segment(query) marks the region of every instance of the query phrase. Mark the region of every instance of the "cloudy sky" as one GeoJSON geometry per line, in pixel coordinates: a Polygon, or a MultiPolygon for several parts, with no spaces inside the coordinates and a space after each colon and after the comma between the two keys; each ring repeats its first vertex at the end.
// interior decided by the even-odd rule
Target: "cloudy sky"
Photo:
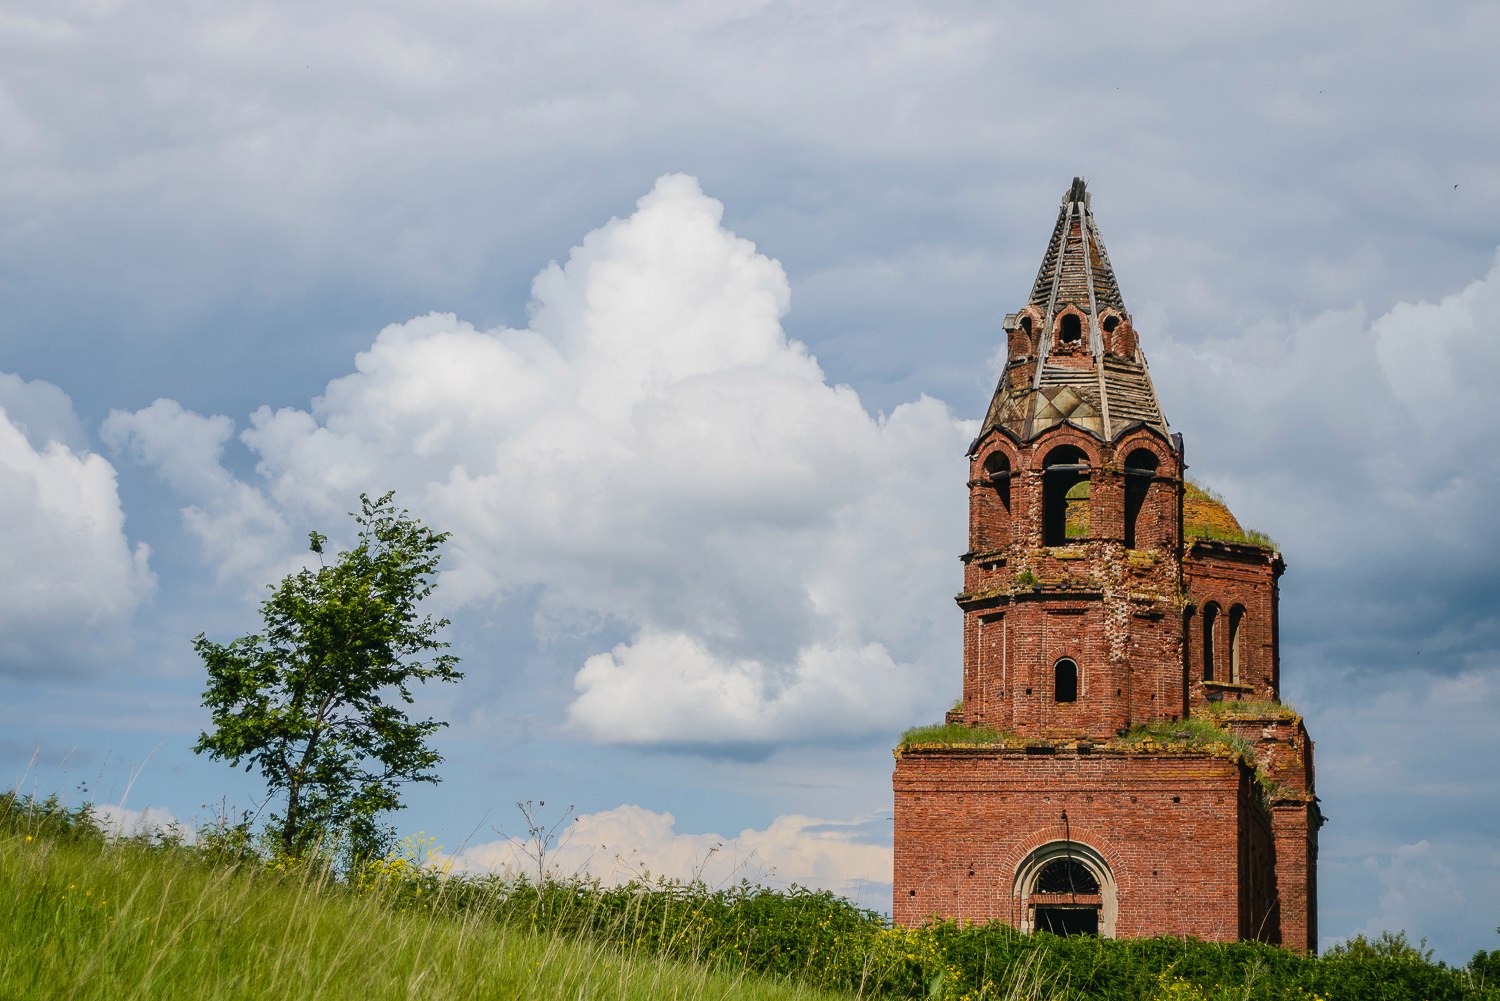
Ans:
{"type": "Polygon", "coordinates": [[[1500,614],[1500,457],[1491,428],[1500,355],[1499,7],[1476,3],[807,3],[186,2],[182,0],[13,0],[0,13],[0,778],[13,785],[191,822],[259,802],[254,778],[189,753],[204,720],[194,634],[225,640],[255,628],[264,586],[299,564],[310,528],[345,541],[358,493],[388,490],[451,539],[437,600],[469,677],[420,703],[443,719],[444,784],[412,790],[401,832],[426,832],[476,865],[504,862],[523,799],[551,819],[576,806],[570,866],[824,885],[883,908],[890,888],[890,743],[905,725],[934,720],[958,692],[964,448],[995,384],[1003,314],[1023,304],[1068,181],[1083,174],[1170,422],[1185,435],[1192,473],[1283,546],[1283,693],[1304,711],[1318,745],[1323,937],[1403,928],[1454,961],[1500,944],[1500,614]]]}

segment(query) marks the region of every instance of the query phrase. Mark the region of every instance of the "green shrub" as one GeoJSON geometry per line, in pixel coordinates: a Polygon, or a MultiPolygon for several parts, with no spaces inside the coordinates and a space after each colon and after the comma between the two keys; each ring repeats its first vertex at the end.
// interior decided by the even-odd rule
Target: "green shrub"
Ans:
{"type": "Polygon", "coordinates": [[[102,842],[104,838],[92,804],[87,803],[71,808],[64,805],[55,793],[42,800],[12,792],[0,793],[0,831],[53,841],[71,841],[102,842]]]}
{"type": "Polygon", "coordinates": [[[1478,950],[1466,968],[1477,985],[1500,990],[1500,949],[1495,950],[1478,950]]]}

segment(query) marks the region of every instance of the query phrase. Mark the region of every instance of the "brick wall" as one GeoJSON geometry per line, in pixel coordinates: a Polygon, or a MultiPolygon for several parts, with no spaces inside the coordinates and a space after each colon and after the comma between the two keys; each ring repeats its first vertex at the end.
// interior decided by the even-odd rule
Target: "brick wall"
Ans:
{"type": "MultiPolygon", "coordinates": [[[[948,720],[1009,731],[1031,747],[903,748],[895,769],[895,920],[910,925],[933,915],[1027,926],[1030,912],[1016,885],[1044,844],[1086,845],[1111,876],[1100,902],[1103,933],[1122,936],[1192,935],[1211,940],[1254,938],[1306,949],[1315,945],[1317,809],[1313,795],[1312,745],[1299,719],[1270,711],[1262,718],[1239,716],[1225,724],[1253,744],[1260,767],[1274,784],[1269,801],[1250,763],[1206,753],[1136,753],[1096,746],[1135,725],[1180,720],[1222,702],[1279,699],[1278,579],[1285,567],[1278,552],[1236,543],[1183,541],[1183,461],[1177,442],[1141,425],[1111,443],[1064,423],[1025,443],[998,424],[975,442],[970,469],[970,550],[963,556],[963,704],[948,720]],[[1075,700],[1059,699],[1057,665],[1067,659],[1078,666],[1075,700]],[[1062,498],[1057,484],[1087,483],[1087,499],[1062,498]],[[1210,649],[1203,623],[1208,608],[1218,611],[1210,649]],[[1046,472],[1049,461],[1087,468],[1046,472]]],[[[1019,328],[1012,331],[1012,355],[1032,342],[1019,328]]],[[[1120,337],[1133,344],[1134,331],[1122,324],[1120,337]]]]}
{"type": "Polygon", "coordinates": [[[893,917],[899,924],[915,924],[932,916],[1025,925],[1028,902],[1017,897],[1016,869],[1030,853],[1046,844],[1068,840],[1096,851],[1109,867],[1115,899],[1115,936],[1192,935],[1217,942],[1273,934],[1269,888],[1256,895],[1253,888],[1273,886],[1271,825],[1253,794],[1253,772],[1239,762],[1206,754],[1133,754],[1072,749],[1040,753],[1011,749],[919,749],[899,755],[894,775],[896,844],[893,917]]]}
{"type": "Polygon", "coordinates": [[[970,552],[965,556],[964,591],[958,602],[965,611],[964,719],[968,722],[1041,735],[1106,737],[1137,723],[1185,716],[1188,699],[1183,676],[1180,459],[1171,442],[1143,428],[1112,444],[1065,425],[1024,447],[1002,429],[992,429],[975,444],[970,473],[970,552]],[[1087,531],[1059,546],[1043,547],[1046,520],[1047,460],[1060,446],[1078,450],[1089,468],[1087,531]],[[1054,685],[1057,662],[1065,657],[1079,665],[1078,701],[1058,702],[1054,685]],[[1127,476],[1125,460],[1144,455],[1156,476],[1127,476]],[[1134,547],[1125,547],[1127,514],[1134,517],[1134,547]],[[1129,493],[1142,491],[1139,505],[1128,504],[1129,493]]]}
{"type": "Polygon", "coordinates": [[[1282,945],[1301,951],[1314,951],[1317,947],[1316,888],[1317,829],[1321,822],[1315,802],[1288,802],[1275,805],[1272,810],[1276,850],[1276,874],[1280,903],[1278,916],[1282,945]]]}
{"type": "Polygon", "coordinates": [[[1188,548],[1183,560],[1183,578],[1190,599],[1185,616],[1185,644],[1192,702],[1201,706],[1212,698],[1249,698],[1269,700],[1279,699],[1278,610],[1278,579],[1285,567],[1279,555],[1256,547],[1200,541],[1188,548]],[[1205,636],[1206,611],[1211,607],[1217,611],[1212,640],[1213,680],[1205,679],[1207,663],[1205,636]],[[1239,610],[1239,670],[1235,670],[1233,627],[1239,610]]]}

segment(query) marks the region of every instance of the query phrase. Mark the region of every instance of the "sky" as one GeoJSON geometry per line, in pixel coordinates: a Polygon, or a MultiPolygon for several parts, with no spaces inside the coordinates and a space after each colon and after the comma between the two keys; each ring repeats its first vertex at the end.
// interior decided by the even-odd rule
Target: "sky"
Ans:
{"type": "Polygon", "coordinates": [[[936,721],[960,690],[959,556],[966,544],[964,455],[1003,363],[1002,315],[1023,305],[1069,181],[1082,175],[1172,428],[1184,434],[1191,474],[1282,547],[1282,694],[1302,711],[1317,745],[1322,942],[1401,929],[1453,963],[1500,944],[1500,614],[1500,458],[1491,429],[1500,295],[1499,7],[1478,3],[1151,3],[637,2],[13,0],[0,11],[0,779],[19,790],[105,804],[122,823],[200,823],[262,803],[256,778],[190,752],[207,719],[194,635],[224,641],[255,630],[266,585],[305,563],[309,530],[347,544],[360,491],[385,492],[451,538],[433,602],[468,676],[420,695],[417,709],[441,719],[442,784],[410,788],[396,826],[474,868],[516,861],[522,802],[561,833],[555,860],[609,877],[642,873],[828,887],[881,910],[889,906],[892,742],[908,724],[936,721]]]}

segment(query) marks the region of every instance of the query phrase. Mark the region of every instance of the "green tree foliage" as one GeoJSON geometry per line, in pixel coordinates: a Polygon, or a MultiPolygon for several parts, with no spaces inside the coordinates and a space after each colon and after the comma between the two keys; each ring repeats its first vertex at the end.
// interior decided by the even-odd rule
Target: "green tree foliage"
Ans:
{"type": "Polygon", "coordinates": [[[357,545],[328,563],[322,558],[326,536],[310,532],[310,547],[321,563],[284,578],[261,607],[264,630],[223,645],[199,635],[193,642],[210,678],[202,700],[212,714],[212,730],[202,733],[193,750],[261,772],[273,797],[285,804],[270,822],[279,850],[300,856],[316,843],[339,841],[356,861],[379,856],[390,844],[393,832],[376,818],[400,807],[399,790],[402,783],[440,781],[433,769],[442,759],[426,740],[446,722],[410,719],[403,706],[413,704],[413,683],[458,681],[457,660],[438,637],[448,620],[418,615],[418,605],[434,591],[440,545],[449,535],[432,531],[395,505],[389,492],[375,500],[362,493],[357,545]]]}
{"type": "MultiPolygon", "coordinates": [[[[1481,949],[1474,956],[1468,965],[1468,969],[1471,975],[1479,984],[1493,988],[1500,988],[1500,949],[1486,951],[1481,949]]],[[[1496,932],[1500,935],[1500,927],[1496,927],[1496,932]]]]}

